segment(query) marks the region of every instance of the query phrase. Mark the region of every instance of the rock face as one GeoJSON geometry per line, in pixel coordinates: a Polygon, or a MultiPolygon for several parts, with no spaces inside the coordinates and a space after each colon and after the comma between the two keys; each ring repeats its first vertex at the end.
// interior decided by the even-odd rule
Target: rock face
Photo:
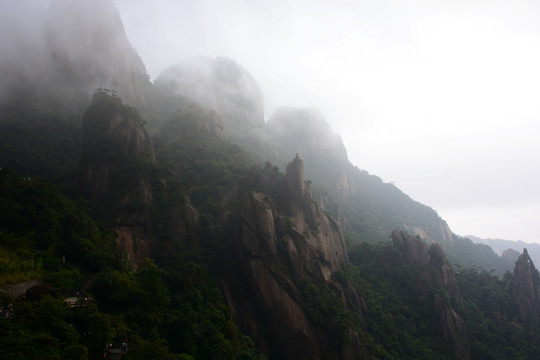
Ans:
{"type": "Polygon", "coordinates": [[[127,39],[122,21],[112,0],[74,0],[70,1],[55,1],[48,12],[45,26],[51,57],[59,72],[73,74],[86,84],[89,91],[93,91],[98,88],[114,89],[128,104],[145,104],[144,89],[150,85],[144,64],[127,39]]]}
{"type": "Polygon", "coordinates": [[[400,252],[402,262],[411,265],[420,271],[416,288],[419,297],[428,297],[437,313],[439,321],[439,335],[444,342],[448,344],[459,359],[470,359],[470,349],[465,322],[456,311],[463,307],[463,300],[453,272],[440,245],[436,243],[432,244],[429,249],[421,240],[402,231],[395,231],[392,235],[393,246],[400,252]],[[433,292],[429,289],[439,289],[433,292]]]}
{"type": "MultiPolygon", "coordinates": [[[[347,152],[341,138],[338,134],[333,133],[327,121],[318,110],[289,107],[280,107],[272,115],[266,125],[266,132],[267,140],[275,149],[275,162],[281,165],[295,154],[300,154],[306,164],[307,177],[330,190],[332,196],[340,202],[348,196],[356,192],[357,186],[349,174],[343,171],[349,163],[347,152]]],[[[333,199],[321,196],[318,200],[324,209],[333,199]]],[[[337,214],[336,219],[341,220],[337,214]]]]}
{"type": "Polygon", "coordinates": [[[192,137],[200,132],[203,132],[219,138],[223,137],[223,118],[213,110],[201,106],[195,102],[185,101],[183,105],[178,109],[164,125],[160,132],[159,142],[165,144],[171,144],[192,137]]]}
{"type": "Polygon", "coordinates": [[[272,141],[277,141],[281,143],[279,147],[288,153],[284,156],[287,156],[292,152],[300,153],[302,157],[319,157],[343,160],[347,162],[347,152],[340,136],[332,132],[328,123],[319,111],[314,109],[304,109],[289,107],[281,107],[274,112],[267,123],[267,129],[272,141]]]}
{"type": "Polygon", "coordinates": [[[119,248],[125,251],[131,260],[136,264],[149,255],[148,229],[154,197],[149,177],[144,171],[144,164],[155,162],[154,149],[150,137],[144,128],[142,120],[136,110],[123,104],[119,98],[104,91],[95,93],[93,101],[83,116],[83,142],[80,166],[80,188],[87,197],[96,216],[101,222],[114,227],[117,234],[117,241],[119,248]]]}
{"type": "Polygon", "coordinates": [[[513,291],[513,295],[516,302],[520,322],[529,328],[533,328],[539,323],[540,307],[540,277],[526,249],[525,248],[515,264],[514,272],[515,284],[513,291]]]}
{"type": "Polygon", "coordinates": [[[520,255],[516,250],[510,248],[503,251],[501,256],[502,258],[515,263],[518,259],[520,255]]]}
{"type": "Polygon", "coordinates": [[[214,59],[201,57],[188,61],[183,62],[164,71],[155,82],[155,86],[162,91],[172,93],[211,109],[221,116],[223,120],[223,130],[226,135],[240,137],[251,131],[264,126],[264,113],[262,93],[258,85],[248,71],[231,59],[221,57],[214,59]]]}
{"type": "Polygon", "coordinates": [[[303,162],[298,156],[288,165],[285,177],[268,163],[264,169],[253,167],[250,182],[254,191],[240,192],[235,196],[228,196],[228,202],[235,201],[239,203],[239,211],[236,221],[236,244],[241,269],[239,270],[251,296],[249,300],[237,297],[228,290],[227,281],[223,282],[226,296],[237,322],[258,344],[261,349],[268,350],[268,343],[278,349],[285,359],[357,359],[368,358],[361,346],[358,334],[350,328],[349,342],[338,348],[329,346],[328,333],[320,330],[324,325],[314,323],[302,306],[302,294],[298,285],[303,279],[328,285],[343,294],[343,290],[333,277],[343,263],[348,262],[344,239],[338,224],[318,210],[313,201],[310,188],[303,178],[303,162]],[[255,319],[254,313],[262,314],[267,328],[266,336],[255,319]]]}

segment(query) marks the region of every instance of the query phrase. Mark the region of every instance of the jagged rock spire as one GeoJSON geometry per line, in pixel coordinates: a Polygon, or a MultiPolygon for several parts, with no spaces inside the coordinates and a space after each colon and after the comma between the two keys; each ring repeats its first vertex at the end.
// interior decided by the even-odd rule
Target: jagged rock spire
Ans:
{"type": "Polygon", "coordinates": [[[522,254],[518,258],[515,264],[514,272],[514,276],[516,284],[513,293],[518,310],[519,318],[523,324],[528,324],[533,325],[538,323],[540,312],[540,276],[533,263],[526,249],[524,249],[522,254]]]}

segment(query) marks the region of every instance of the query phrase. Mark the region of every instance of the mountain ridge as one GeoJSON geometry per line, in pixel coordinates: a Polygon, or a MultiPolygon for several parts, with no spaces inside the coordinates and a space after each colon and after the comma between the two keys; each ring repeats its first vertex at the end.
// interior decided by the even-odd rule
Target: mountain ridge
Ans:
{"type": "MultiPolygon", "coordinates": [[[[434,210],[413,200],[402,191],[350,163],[343,142],[320,113],[311,109],[281,108],[268,123],[261,122],[262,96],[253,77],[235,61],[223,58],[200,60],[202,67],[212,70],[211,75],[192,72],[190,82],[177,81],[172,88],[143,80],[144,67],[133,65],[134,50],[128,45],[115,49],[99,41],[107,32],[97,26],[99,18],[79,25],[75,18],[68,22],[86,38],[98,40],[80,43],[91,71],[80,65],[78,57],[62,51],[56,53],[66,64],[66,89],[60,82],[47,93],[17,93],[0,110],[1,167],[34,168],[36,177],[49,176],[74,200],[67,199],[53,186],[0,168],[0,209],[11,216],[0,221],[0,256],[14,260],[12,268],[28,277],[43,276],[52,286],[29,302],[16,302],[17,319],[0,329],[0,354],[13,357],[16,350],[31,351],[11,335],[18,331],[29,344],[36,340],[33,331],[48,340],[51,358],[91,358],[101,354],[103,344],[131,337],[130,358],[141,359],[156,356],[166,359],[264,358],[311,359],[398,359],[431,354],[435,358],[477,359],[482,352],[515,358],[537,355],[539,275],[526,250],[514,264],[503,263],[491,249],[455,235],[434,210]],[[83,273],[96,280],[88,290],[97,301],[73,313],[55,291],[75,292],[83,273]],[[56,105],[70,99],[69,88],[82,91],[86,109],[73,106],[67,116],[56,105]],[[96,84],[87,82],[95,70],[103,76],[105,89],[93,89],[93,100],[83,94],[96,84]],[[119,71],[108,71],[103,58],[128,58],[119,71]],[[58,309],[49,329],[32,314],[47,314],[48,308],[58,309]],[[63,128],[73,141],[57,143],[63,128]],[[201,80],[202,88],[189,93],[189,87],[201,80]],[[533,308],[532,321],[522,315],[533,308]],[[84,224],[81,234],[73,224],[84,224]],[[489,273],[494,263],[498,276],[489,273]]],[[[107,29],[123,40],[125,34],[111,1],[99,1],[115,26],[107,29]]],[[[73,12],[74,16],[92,16],[89,0],[57,2],[61,13],[73,5],[88,12],[73,12]]],[[[21,87],[31,89],[34,80],[43,85],[50,81],[22,77],[21,87]]],[[[188,71],[175,67],[176,75],[188,71]]]]}

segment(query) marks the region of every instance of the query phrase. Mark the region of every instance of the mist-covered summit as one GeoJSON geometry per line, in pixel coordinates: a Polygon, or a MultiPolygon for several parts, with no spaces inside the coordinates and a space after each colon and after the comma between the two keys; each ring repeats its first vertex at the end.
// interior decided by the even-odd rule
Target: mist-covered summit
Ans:
{"type": "Polygon", "coordinates": [[[177,64],[163,71],[156,80],[154,86],[159,91],[182,97],[209,108],[213,110],[223,118],[225,134],[236,137],[241,137],[246,133],[262,127],[264,123],[264,106],[262,93],[259,86],[247,70],[233,60],[223,57],[212,59],[205,57],[196,57],[177,64]]]}
{"type": "Polygon", "coordinates": [[[0,36],[0,71],[4,96],[8,96],[15,89],[35,94],[39,97],[49,97],[61,95],[66,102],[86,103],[94,90],[100,88],[113,89],[130,104],[144,104],[144,89],[150,84],[144,63],[128,40],[119,14],[112,0],[87,1],[83,0],[54,0],[47,9],[36,8],[31,11],[32,7],[27,10],[23,5],[3,5],[8,9],[3,14],[3,30],[0,36]]]}
{"type": "Polygon", "coordinates": [[[282,106],[272,114],[267,123],[267,128],[270,142],[279,142],[282,148],[288,150],[289,154],[282,155],[289,156],[291,151],[302,153],[302,156],[310,158],[326,158],[344,162],[348,161],[347,151],[340,136],[333,133],[327,121],[319,110],[315,109],[306,109],[282,106]]]}

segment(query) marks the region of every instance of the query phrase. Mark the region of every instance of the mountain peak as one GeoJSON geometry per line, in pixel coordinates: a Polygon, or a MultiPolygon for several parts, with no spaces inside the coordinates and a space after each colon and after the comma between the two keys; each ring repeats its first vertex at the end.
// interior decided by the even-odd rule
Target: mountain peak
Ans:
{"type": "Polygon", "coordinates": [[[158,89],[188,99],[213,110],[223,118],[225,134],[235,137],[240,137],[253,130],[264,126],[263,96],[258,84],[246,69],[233,60],[225,57],[219,57],[214,59],[205,57],[196,57],[182,62],[163,71],[156,80],[155,84],[158,89]]]}
{"type": "Polygon", "coordinates": [[[0,74],[5,80],[2,85],[9,88],[14,87],[31,91],[44,98],[55,97],[55,102],[86,104],[92,93],[99,88],[113,89],[127,102],[133,105],[145,105],[143,90],[150,85],[144,64],[128,40],[120,15],[112,0],[78,0],[66,1],[58,0],[52,2],[46,11],[35,10],[31,12],[14,8],[5,16],[10,20],[6,26],[11,36],[5,38],[0,36],[0,47],[2,51],[0,58],[0,74]],[[17,14],[21,13],[20,21],[17,14]]]}
{"type": "Polygon", "coordinates": [[[321,157],[325,158],[329,157],[342,161],[347,161],[348,158],[346,149],[340,136],[332,132],[329,124],[319,110],[314,108],[310,109],[290,107],[279,107],[272,115],[266,124],[271,137],[277,139],[290,151],[299,153],[304,157],[321,157]]]}

